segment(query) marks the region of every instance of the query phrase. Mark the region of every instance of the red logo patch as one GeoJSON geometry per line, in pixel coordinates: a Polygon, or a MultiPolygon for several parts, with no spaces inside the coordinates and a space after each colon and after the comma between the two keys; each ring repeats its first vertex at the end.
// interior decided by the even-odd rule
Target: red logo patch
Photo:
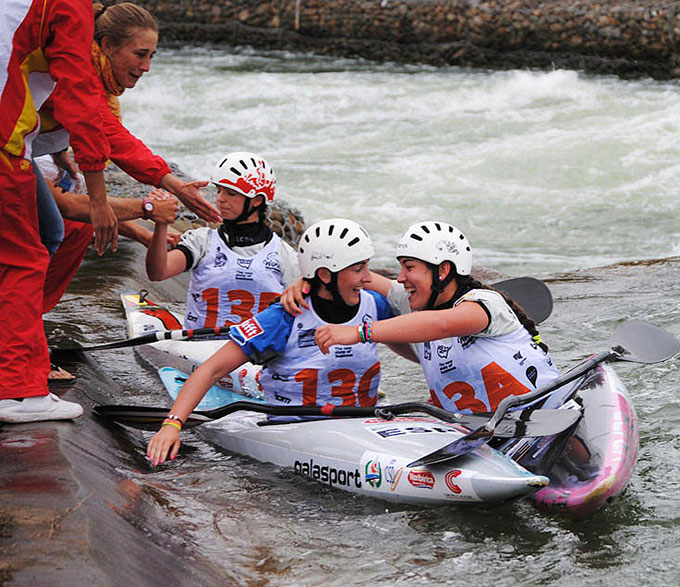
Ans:
{"type": "Polygon", "coordinates": [[[445,481],[447,488],[455,494],[461,494],[462,490],[458,485],[454,483],[454,479],[459,476],[463,472],[460,470],[453,470],[448,472],[445,476],[445,481]]]}
{"type": "Polygon", "coordinates": [[[265,331],[263,329],[257,320],[255,316],[238,325],[234,327],[239,333],[243,339],[243,342],[247,342],[265,331]]]}
{"type": "Polygon", "coordinates": [[[411,485],[418,488],[422,488],[433,489],[435,482],[435,477],[431,472],[427,471],[410,471],[408,475],[408,480],[411,485]]]}

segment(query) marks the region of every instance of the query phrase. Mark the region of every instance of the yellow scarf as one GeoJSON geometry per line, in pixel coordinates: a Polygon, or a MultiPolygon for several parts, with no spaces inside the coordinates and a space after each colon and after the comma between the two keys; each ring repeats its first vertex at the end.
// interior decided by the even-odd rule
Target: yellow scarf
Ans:
{"type": "Polygon", "coordinates": [[[92,46],[91,55],[92,61],[96,71],[104,86],[109,106],[113,114],[120,120],[122,119],[120,105],[118,97],[125,91],[125,88],[119,84],[114,75],[109,58],[103,53],[99,44],[95,41],[92,46]]]}

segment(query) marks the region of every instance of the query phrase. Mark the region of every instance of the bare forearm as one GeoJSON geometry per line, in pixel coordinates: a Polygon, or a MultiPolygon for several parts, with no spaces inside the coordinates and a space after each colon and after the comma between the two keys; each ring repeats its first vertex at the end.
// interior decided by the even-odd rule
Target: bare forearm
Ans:
{"type": "Polygon", "coordinates": [[[146,247],[148,247],[152,238],[152,232],[147,229],[136,222],[132,220],[128,220],[119,222],[119,235],[127,237],[140,243],[146,247]]]}
{"type": "Polygon", "coordinates": [[[474,302],[464,302],[459,306],[446,310],[421,311],[375,322],[372,326],[372,338],[375,342],[392,343],[414,343],[423,342],[456,336],[462,336],[476,334],[485,329],[488,324],[488,317],[480,305],[474,302]]]}
{"type": "MultiPolygon", "coordinates": [[[[91,222],[90,211],[90,199],[87,194],[83,194],[56,192],[57,188],[52,189],[59,209],[63,217],[67,219],[83,222],[91,222]]],[[[108,197],[108,201],[119,221],[133,220],[142,217],[142,200],[136,199],[108,197]]],[[[49,187],[53,188],[53,184],[49,187]]]]}
{"type": "Polygon", "coordinates": [[[163,224],[156,224],[151,241],[148,248],[146,258],[146,269],[148,277],[153,281],[160,281],[166,278],[168,261],[167,238],[167,225],[163,224]]]}
{"type": "Polygon", "coordinates": [[[238,345],[230,341],[193,372],[181,390],[170,412],[184,421],[204,396],[209,388],[227,374],[246,362],[248,358],[238,345]]]}

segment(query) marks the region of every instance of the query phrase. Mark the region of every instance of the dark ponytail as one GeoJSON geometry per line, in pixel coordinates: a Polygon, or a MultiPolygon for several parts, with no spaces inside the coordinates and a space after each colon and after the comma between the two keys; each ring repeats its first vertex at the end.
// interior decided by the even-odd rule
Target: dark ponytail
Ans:
{"type": "Polygon", "coordinates": [[[515,314],[524,328],[528,331],[534,341],[546,354],[549,350],[548,345],[541,341],[539,332],[535,323],[518,304],[517,304],[503,292],[492,287],[486,285],[475,279],[470,276],[462,276],[456,275],[458,287],[452,301],[453,304],[461,297],[473,289],[484,289],[494,291],[500,294],[515,314]]]}

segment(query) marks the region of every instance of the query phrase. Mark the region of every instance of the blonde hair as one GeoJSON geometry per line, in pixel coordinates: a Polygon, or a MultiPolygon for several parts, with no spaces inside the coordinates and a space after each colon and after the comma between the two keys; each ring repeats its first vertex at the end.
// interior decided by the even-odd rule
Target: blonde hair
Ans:
{"type": "Polygon", "coordinates": [[[93,4],[95,28],[94,40],[101,45],[102,38],[107,37],[114,47],[119,47],[139,29],[158,31],[158,24],[152,15],[144,8],[128,2],[107,6],[97,3],[93,4]]]}

